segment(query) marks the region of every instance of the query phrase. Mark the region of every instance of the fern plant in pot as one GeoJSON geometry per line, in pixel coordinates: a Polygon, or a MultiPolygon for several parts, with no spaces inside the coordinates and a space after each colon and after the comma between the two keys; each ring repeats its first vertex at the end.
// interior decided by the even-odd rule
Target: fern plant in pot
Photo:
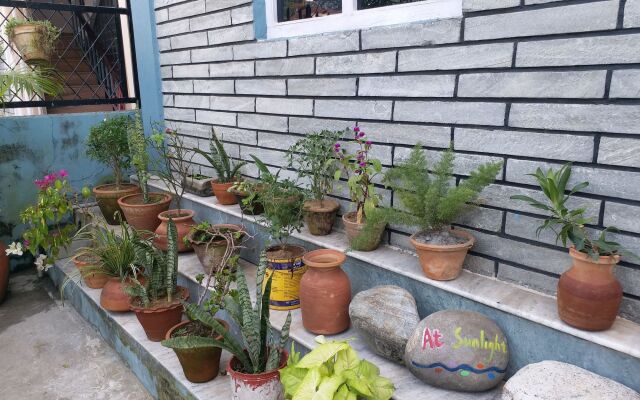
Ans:
{"type": "Polygon", "coordinates": [[[426,276],[435,280],[453,280],[460,274],[464,260],[469,249],[473,246],[475,239],[471,234],[463,230],[451,228],[451,223],[464,212],[470,209],[470,203],[476,200],[483,188],[492,183],[502,168],[502,162],[482,164],[477,170],[471,172],[469,178],[461,181],[457,186],[451,183],[454,179],[453,172],[454,152],[450,149],[442,153],[441,159],[430,169],[424,152],[418,143],[413,149],[408,159],[385,174],[384,182],[395,191],[403,209],[388,209],[389,221],[407,226],[415,226],[420,230],[411,237],[411,242],[416,249],[423,270],[426,276]]]}
{"type": "Polygon", "coordinates": [[[558,282],[557,295],[558,312],[561,319],[568,324],[583,330],[597,331],[609,329],[614,322],[619,310],[623,294],[623,289],[612,271],[622,256],[638,261],[638,257],[628,251],[619,243],[607,239],[607,233],[618,230],[613,227],[605,228],[598,234],[584,226],[592,222],[585,216],[586,208],[570,209],[567,204],[574,194],[586,188],[589,182],[577,183],[569,189],[569,184],[571,177],[571,164],[569,163],[557,170],[552,168],[543,172],[539,167],[532,175],[549,201],[542,202],[525,195],[514,195],[512,199],[524,201],[550,215],[537,230],[538,236],[543,230],[550,229],[556,234],[556,242],[561,242],[565,248],[570,242],[569,254],[574,262],[571,268],[562,274],[558,282]]]}

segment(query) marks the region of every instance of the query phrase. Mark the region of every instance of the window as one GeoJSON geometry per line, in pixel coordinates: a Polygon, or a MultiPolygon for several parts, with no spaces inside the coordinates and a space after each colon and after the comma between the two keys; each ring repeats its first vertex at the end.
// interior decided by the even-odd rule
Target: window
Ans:
{"type": "Polygon", "coordinates": [[[445,18],[461,17],[461,0],[266,0],[267,38],[274,38],[287,37],[363,28],[445,18]]]}

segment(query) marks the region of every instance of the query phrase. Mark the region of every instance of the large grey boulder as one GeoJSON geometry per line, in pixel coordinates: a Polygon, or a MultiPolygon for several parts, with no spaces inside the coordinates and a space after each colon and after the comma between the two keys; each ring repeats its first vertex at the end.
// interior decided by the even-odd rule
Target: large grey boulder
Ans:
{"type": "Polygon", "coordinates": [[[421,321],[415,329],[407,344],[404,359],[407,368],[422,381],[433,386],[451,390],[475,392],[488,390],[500,384],[506,371],[509,359],[507,340],[501,329],[491,320],[480,313],[457,310],[444,310],[432,314],[421,321]]]}
{"type": "Polygon", "coordinates": [[[619,383],[571,364],[555,361],[543,361],[538,363],[530,364],[519,370],[503,387],[502,400],[556,400],[560,399],[583,400],[640,400],[639,393],[619,383]]]}
{"type": "Polygon", "coordinates": [[[418,313],[415,300],[409,292],[397,286],[389,285],[375,287],[358,293],[351,301],[349,311],[352,325],[362,336],[374,352],[388,359],[398,362],[402,362],[407,341],[420,319],[418,313]]]}

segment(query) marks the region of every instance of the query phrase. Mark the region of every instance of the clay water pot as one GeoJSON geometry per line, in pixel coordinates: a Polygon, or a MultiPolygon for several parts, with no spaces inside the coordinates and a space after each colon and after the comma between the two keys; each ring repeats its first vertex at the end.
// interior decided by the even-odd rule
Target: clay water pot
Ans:
{"type": "Polygon", "coordinates": [[[189,293],[187,288],[178,286],[172,302],[168,303],[162,300],[157,304],[153,304],[149,307],[142,306],[137,299],[133,299],[129,307],[135,314],[143,328],[149,340],[153,342],[158,342],[164,339],[169,329],[179,323],[182,319],[183,307],[181,301],[189,299],[189,293]]]}
{"type": "Polygon", "coordinates": [[[463,264],[469,249],[475,244],[475,238],[469,233],[459,229],[451,229],[450,233],[456,236],[466,239],[464,243],[452,245],[438,245],[419,242],[414,239],[418,234],[411,235],[410,240],[417,252],[421,266],[425,275],[429,278],[434,280],[443,281],[452,280],[458,277],[461,273],[463,264]]]}
{"type": "Polygon", "coordinates": [[[346,232],[350,245],[354,250],[361,251],[372,251],[378,248],[385,230],[387,224],[381,224],[377,227],[375,229],[374,233],[368,237],[364,238],[358,238],[367,223],[358,224],[356,221],[356,212],[350,212],[342,216],[342,217],[346,232]],[[357,237],[358,241],[354,241],[357,237]]]}
{"type": "Polygon", "coordinates": [[[135,194],[122,197],[118,199],[118,204],[121,208],[129,225],[138,230],[142,230],[152,232],[156,230],[161,221],[157,218],[160,213],[168,210],[172,199],[170,195],[162,193],[150,193],[149,198],[151,202],[146,204],[144,203],[142,194],[135,194]]]}
{"type": "Polygon", "coordinates": [[[42,43],[42,27],[34,24],[24,24],[15,27],[11,40],[17,49],[24,61],[30,64],[48,63],[50,59],[50,54],[39,44],[42,43]]]}
{"type": "Polygon", "coordinates": [[[234,185],[235,182],[222,183],[218,183],[218,180],[212,180],[211,184],[213,192],[216,197],[219,204],[224,205],[230,205],[237,204],[237,198],[235,194],[228,192],[229,188],[234,185]]]}
{"type": "Polygon", "coordinates": [[[78,270],[79,270],[85,284],[90,288],[94,289],[98,289],[103,288],[106,283],[109,279],[109,275],[97,271],[93,272],[83,272],[83,269],[90,267],[95,267],[96,261],[87,256],[77,255],[72,258],[73,262],[78,270]]]}
{"type": "Polygon", "coordinates": [[[613,273],[614,267],[620,261],[620,256],[602,256],[595,260],[588,255],[571,248],[568,253],[572,258],[573,264],[569,270],[562,274],[558,283],[557,302],[559,316],[565,323],[580,329],[592,331],[599,331],[609,329],[615,320],[619,310],[623,294],[621,285],[613,273]]]}
{"type": "Polygon", "coordinates": [[[235,356],[230,359],[226,369],[227,373],[230,377],[230,382],[233,400],[284,400],[284,394],[282,385],[280,381],[280,376],[279,371],[286,366],[288,358],[288,353],[283,351],[280,365],[277,369],[263,373],[257,374],[249,374],[238,372],[240,363],[235,356]]]}
{"type": "Polygon", "coordinates": [[[322,200],[308,200],[304,202],[303,208],[305,223],[312,235],[322,236],[327,235],[331,232],[337,213],[340,208],[340,205],[337,201],[329,199],[322,200]]]}
{"type": "Polygon", "coordinates": [[[3,242],[0,242],[0,303],[2,303],[6,297],[8,289],[9,279],[9,257],[7,256],[5,251],[7,247],[3,242]]]}
{"type": "Polygon", "coordinates": [[[162,212],[156,217],[161,221],[159,226],[155,231],[155,236],[154,243],[160,250],[167,251],[167,243],[168,225],[169,217],[171,217],[176,227],[177,232],[178,252],[184,252],[191,251],[193,246],[188,242],[185,243],[184,239],[188,234],[191,228],[195,223],[193,219],[196,213],[193,210],[183,209],[179,210],[170,210],[162,212]]]}
{"type": "Polygon", "coordinates": [[[351,299],[351,287],[349,277],[340,267],[346,259],[345,254],[335,250],[321,249],[306,253],[303,258],[304,262],[308,269],[301,279],[300,286],[300,297],[302,320],[305,329],[315,334],[332,335],[345,331],[350,326],[349,307],[351,299]]]}
{"type": "Polygon", "coordinates": [[[93,188],[93,192],[101,212],[108,224],[113,225],[118,225],[119,221],[115,214],[118,212],[123,220],[127,220],[126,219],[118,203],[119,198],[133,194],[141,193],[138,185],[130,184],[121,184],[119,189],[115,184],[100,185],[93,188]]]}
{"type": "MultiPolygon", "coordinates": [[[[210,274],[212,266],[219,265],[226,251],[227,243],[225,240],[214,240],[209,243],[196,241],[194,240],[191,231],[187,235],[187,239],[193,248],[203,268],[205,274],[210,274]]],[[[216,224],[212,226],[218,228],[225,228],[229,230],[238,232],[244,230],[243,226],[231,224],[216,224]]]]}
{"type": "MultiPolygon", "coordinates": [[[[130,304],[131,298],[124,290],[124,286],[132,284],[131,278],[126,278],[123,283],[119,277],[110,277],[103,287],[100,298],[100,306],[109,311],[122,312],[130,311],[130,304]]],[[[144,277],[138,275],[138,280],[142,283],[144,283],[144,277]]]]}
{"type": "MultiPolygon", "coordinates": [[[[186,378],[191,382],[196,383],[202,383],[210,381],[214,379],[218,376],[220,368],[220,360],[222,349],[218,347],[192,347],[194,348],[177,349],[173,349],[181,365],[186,378]]],[[[165,339],[171,339],[174,332],[194,322],[190,321],[183,321],[171,328],[166,334],[165,339]]],[[[229,324],[225,321],[220,319],[216,319],[219,323],[223,325],[228,332],[229,324]]],[[[219,341],[223,340],[222,335],[213,338],[219,341]]]]}

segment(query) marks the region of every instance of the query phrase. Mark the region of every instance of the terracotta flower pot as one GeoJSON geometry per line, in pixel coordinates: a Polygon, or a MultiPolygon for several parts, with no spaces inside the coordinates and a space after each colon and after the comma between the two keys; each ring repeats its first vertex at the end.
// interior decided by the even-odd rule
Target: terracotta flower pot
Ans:
{"type": "Polygon", "coordinates": [[[184,241],[184,237],[187,236],[191,228],[196,223],[192,220],[196,213],[193,210],[185,209],[179,210],[169,210],[161,213],[157,216],[161,223],[155,231],[155,235],[154,244],[163,251],[167,251],[167,234],[169,217],[172,218],[176,226],[177,231],[178,251],[183,252],[191,251],[192,247],[190,243],[184,241]]]}
{"type": "Polygon", "coordinates": [[[321,200],[309,200],[304,202],[303,208],[305,223],[312,235],[322,236],[327,235],[331,232],[337,213],[340,208],[340,205],[337,201],[329,199],[321,200]]]}
{"type": "Polygon", "coordinates": [[[178,286],[172,302],[168,303],[164,301],[147,308],[137,304],[137,300],[133,299],[130,308],[135,314],[146,333],[147,337],[150,341],[157,342],[162,341],[171,327],[177,325],[182,319],[183,306],[181,301],[189,299],[189,293],[187,288],[178,286]]]}
{"type": "Polygon", "coordinates": [[[343,215],[342,217],[346,232],[350,245],[354,250],[361,251],[372,251],[378,248],[385,230],[386,228],[386,224],[375,227],[375,233],[366,238],[359,238],[360,234],[366,225],[365,223],[360,224],[356,223],[356,212],[350,212],[343,215]],[[359,240],[354,241],[357,237],[359,240]]]}
{"type": "Polygon", "coordinates": [[[42,27],[34,24],[23,24],[14,28],[13,35],[11,39],[24,61],[28,63],[47,63],[50,59],[50,54],[39,44],[42,43],[42,27]]]}
{"type": "Polygon", "coordinates": [[[211,182],[213,192],[216,197],[219,204],[224,205],[230,205],[237,204],[237,200],[236,196],[232,193],[228,192],[228,190],[235,182],[222,183],[218,183],[217,179],[211,182]]]}
{"type": "Polygon", "coordinates": [[[4,243],[0,242],[0,304],[4,301],[8,289],[9,279],[9,257],[7,256],[5,251],[7,247],[4,243]]]}
{"type": "Polygon", "coordinates": [[[303,275],[300,284],[300,300],[303,325],[305,329],[315,334],[332,335],[345,331],[350,326],[349,307],[351,299],[351,287],[349,277],[340,267],[346,258],[345,254],[335,250],[321,249],[306,253],[303,259],[309,270],[303,275]]]}
{"type": "Polygon", "coordinates": [[[138,186],[133,184],[122,184],[118,190],[115,184],[97,185],[93,190],[93,192],[101,212],[108,224],[113,225],[120,224],[115,215],[118,211],[123,220],[126,220],[118,203],[119,198],[133,194],[141,193],[138,186]]]}
{"type": "Polygon", "coordinates": [[[282,385],[280,381],[280,376],[279,371],[286,366],[288,358],[288,353],[283,350],[280,366],[274,370],[259,374],[249,374],[238,372],[240,363],[234,356],[230,359],[226,369],[227,373],[230,377],[230,381],[232,392],[232,400],[284,400],[284,394],[282,385]]]}
{"type": "MultiPolygon", "coordinates": [[[[227,243],[223,240],[215,240],[210,243],[195,241],[193,238],[191,233],[188,232],[187,239],[192,246],[203,268],[205,274],[210,273],[212,266],[218,265],[223,257],[226,250],[227,243]]],[[[243,226],[231,224],[216,224],[212,227],[219,228],[225,228],[236,232],[244,230],[243,226]]]]}
{"type": "Polygon", "coordinates": [[[100,298],[100,305],[105,309],[109,311],[122,312],[130,311],[130,297],[124,292],[124,286],[132,284],[130,278],[125,279],[123,283],[119,277],[110,277],[103,287],[100,298]]]}
{"type": "Polygon", "coordinates": [[[85,284],[90,288],[94,289],[98,289],[103,288],[106,283],[109,279],[109,275],[95,271],[97,272],[83,272],[83,269],[90,267],[94,267],[96,263],[88,257],[80,255],[77,255],[72,258],[73,262],[78,270],[79,270],[85,284]]]}
{"type": "Polygon", "coordinates": [[[457,229],[453,229],[449,231],[454,235],[466,239],[464,243],[452,245],[439,245],[422,243],[415,240],[416,234],[411,236],[410,240],[416,249],[423,272],[430,279],[442,281],[452,280],[458,277],[461,272],[464,261],[468,251],[475,244],[475,238],[469,233],[465,231],[457,229]]]}
{"type": "Polygon", "coordinates": [[[620,261],[620,256],[602,256],[596,261],[588,255],[571,248],[569,253],[573,260],[573,264],[569,270],[562,274],[558,283],[557,298],[558,312],[561,319],[568,324],[577,328],[592,331],[608,330],[614,322],[618,313],[623,294],[623,289],[613,273],[614,267],[620,261]]]}
{"type": "Polygon", "coordinates": [[[290,310],[300,308],[300,282],[307,268],[303,260],[305,250],[302,246],[287,245],[286,248],[281,245],[266,248],[267,268],[266,275],[264,280],[265,284],[272,275],[272,282],[270,300],[270,308],[276,310],[290,310]]]}
{"type": "MultiPolygon", "coordinates": [[[[222,349],[217,347],[195,347],[197,348],[179,349],[173,349],[181,365],[186,378],[191,382],[196,383],[202,383],[210,381],[214,379],[218,376],[220,368],[220,360],[222,349]]],[[[182,328],[194,322],[191,321],[184,321],[171,328],[166,334],[165,339],[169,339],[173,337],[173,333],[182,328]]],[[[220,319],[216,320],[224,326],[228,332],[229,326],[227,322],[220,319]]],[[[219,341],[223,339],[221,335],[214,338],[219,341]]]]}
{"type": "Polygon", "coordinates": [[[118,199],[118,204],[121,208],[125,216],[128,223],[137,230],[145,230],[150,232],[154,232],[160,224],[160,220],[156,217],[161,213],[168,210],[172,199],[169,194],[157,193],[150,193],[149,196],[151,202],[146,205],[143,201],[143,194],[137,194],[129,195],[118,199]]]}

